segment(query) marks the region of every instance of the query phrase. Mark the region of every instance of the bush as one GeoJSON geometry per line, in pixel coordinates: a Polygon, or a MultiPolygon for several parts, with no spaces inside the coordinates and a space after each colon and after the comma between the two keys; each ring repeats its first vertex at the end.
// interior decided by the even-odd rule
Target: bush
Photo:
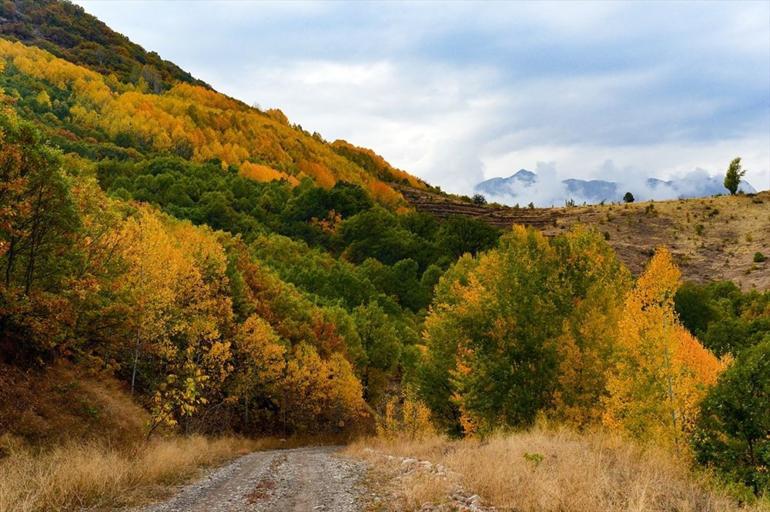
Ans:
{"type": "Polygon", "coordinates": [[[756,263],[761,263],[766,261],[767,257],[761,252],[756,252],[753,257],[753,261],[756,263]]]}
{"type": "Polygon", "coordinates": [[[477,205],[486,205],[487,201],[484,195],[480,194],[475,194],[472,198],[472,202],[477,205]]]}
{"type": "Polygon", "coordinates": [[[693,445],[697,459],[700,463],[710,465],[729,477],[748,485],[757,493],[770,491],[770,435],[770,338],[761,343],[742,352],[734,363],[720,378],[716,386],[711,389],[702,404],[693,439],[693,445]]]}

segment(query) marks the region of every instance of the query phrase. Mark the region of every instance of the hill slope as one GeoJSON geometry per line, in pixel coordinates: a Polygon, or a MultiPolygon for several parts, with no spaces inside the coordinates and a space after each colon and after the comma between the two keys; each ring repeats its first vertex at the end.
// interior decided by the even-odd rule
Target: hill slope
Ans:
{"type": "Polygon", "coordinates": [[[766,191],[753,195],[724,196],[616,205],[599,205],[565,208],[516,208],[497,205],[476,205],[451,196],[402,187],[401,191],[409,203],[418,210],[428,212],[440,217],[458,215],[477,218],[498,227],[522,224],[542,229],[547,235],[554,235],[576,224],[596,225],[605,235],[622,260],[635,274],[639,274],[655,248],[662,245],[669,247],[677,259],[686,279],[701,282],[723,279],[732,280],[746,288],[770,289],[770,263],[753,261],[754,253],[763,252],[770,257],[770,192],[766,191]]]}
{"type": "Polygon", "coordinates": [[[4,94],[3,101],[13,105],[23,118],[32,119],[45,128],[51,141],[67,152],[73,152],[92,160],[104,159],[133,160],[169,153],[197,162],[215,161],[224,169],[231,167],[255,181],[285,180],[295,185],[307,177],[320,187],[329,188],[341,181],[358,185],[368,190],[372,197],[384,205],[397,206],[402,203],[401,197],[388,182],[407,184],[413,187],[428,188],[424,182],[390,166],[373,152],[339,141],[332,146],[316,133],[312,135],[291,124],[279,110],[261,111],[202,86],[180,81],[173,82],[168,89],[156,94],[143,79],[135,83],[121,81],[112,74],[106,76],[53,55],[40,49],[0,38],[0,84],[4,94]]]}
{"type": "Polygon", "coordinates": [[[54,0],[19,0],[0,4],[0,33],[3,37],[39,47],[59,57],[106,75],[112,73],[121,81],[135,84],[143,79],[155,93],[170,88],[176,81],[209,87],[205,83],[192,77],[189,73],[170,62],[162,59],[155,52],[148,52],[121,34],[116,32],[77,5],[54,0]]]}

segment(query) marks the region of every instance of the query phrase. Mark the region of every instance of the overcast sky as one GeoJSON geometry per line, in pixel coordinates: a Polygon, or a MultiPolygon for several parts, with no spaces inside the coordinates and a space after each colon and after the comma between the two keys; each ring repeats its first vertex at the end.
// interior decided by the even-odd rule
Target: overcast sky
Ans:
{"type": "Polygon", "coordinates": [[[483,179],[547,165],[563,177],[618,179],[619,175],[639,174],[667,178],[700,168],[722,174],[733,157],[742,155],[748,179],[757,189],[770,189],[770,1],[732,2],[463,3],[339,2],[327,3],[107,1],[76,0],[85,9],[147,49],[155,51],[225,93],[262,108],[277,107],[309,131],[319,131],[328,141],[340,138],[373,149],[394,164],[450,191],[465,193],[483,179]]]}

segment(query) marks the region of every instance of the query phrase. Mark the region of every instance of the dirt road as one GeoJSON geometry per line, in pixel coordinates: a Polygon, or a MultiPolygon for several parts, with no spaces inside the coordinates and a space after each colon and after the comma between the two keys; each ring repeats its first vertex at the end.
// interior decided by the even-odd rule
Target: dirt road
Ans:
{"type": "Polygon", "coordinates": [[[363,490],[364,463],[339,456],[336,448],[324,447],[309,447],[296,449],[255,452],[239,458],[215,470],[202,479],[186,486],[168,501],[143,508],[140,512],[249,512],[256,511],[297,512],[301,511],[354,512],[362,509],[360,500],[363,490]]]}

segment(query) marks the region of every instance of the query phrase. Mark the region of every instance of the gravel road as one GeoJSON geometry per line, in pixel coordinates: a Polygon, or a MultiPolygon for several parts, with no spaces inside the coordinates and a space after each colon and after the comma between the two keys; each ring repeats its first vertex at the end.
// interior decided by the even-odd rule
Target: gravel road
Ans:
{"type": "Polygon", "coordinates": [[[213,471],[202,479],[184,487],[168,501],[143,508],[138,512],[249,512],[256,511],[297,512],[301,511],[354,512],[362,510],[361,499],[363,492],[364,463],[339,456],[334,447],[311,447],[295,449],[255,452],[241,457],[213,471]]]}

